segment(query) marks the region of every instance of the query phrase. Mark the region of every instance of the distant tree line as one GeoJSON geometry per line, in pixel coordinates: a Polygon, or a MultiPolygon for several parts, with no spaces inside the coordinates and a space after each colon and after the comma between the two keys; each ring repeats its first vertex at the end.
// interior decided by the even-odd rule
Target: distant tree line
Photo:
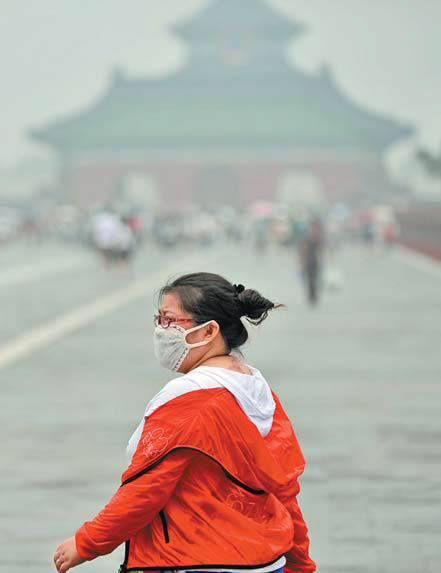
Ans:
{"type": "Polygon", "coordinates": [[[441,151],[433,153],[427,149],[421,148],[417,150],[416,155],[417,158],[423,166],[427,173],[431,176],[435,178],[441,178],[441,151]]]}

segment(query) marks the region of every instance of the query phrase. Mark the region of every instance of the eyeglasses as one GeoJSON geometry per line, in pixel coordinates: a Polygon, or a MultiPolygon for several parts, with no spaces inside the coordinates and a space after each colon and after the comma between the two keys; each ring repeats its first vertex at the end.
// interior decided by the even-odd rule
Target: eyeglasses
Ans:
{"type": "Polygon", "coordinates": [[[153,316],[154,320],[154,325],[156,326],[160,326],[163,328],[167,328],[172,324],[174,324],[182,322],[193,322],[193,319],[189,318],[176,318],[157,314],[153,316]]]}

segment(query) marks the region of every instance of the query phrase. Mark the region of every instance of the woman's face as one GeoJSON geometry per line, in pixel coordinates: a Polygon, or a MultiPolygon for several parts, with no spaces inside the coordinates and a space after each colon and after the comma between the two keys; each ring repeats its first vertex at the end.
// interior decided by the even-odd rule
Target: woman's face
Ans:
{"type": "MultiPolygon", "coordinates": [[[[216,336],[220,332],[217,323],[213,322],[195,331],[188,334],[186,341],[191,344],[208,340],[209,344],[199,347],[191,349],[179,368],[177,372],[185,373],[192,369],[193,365],[197,364],[209,351],[216,336]]],[[[191,314],[184,310],[178,295],[172,293],[168,293],[163,296],[159,310],[159,314],[175,319],[177,322],[175,323],[186,330],[196,326],[193,318],[191,314]]],[[[170,323],[172,328],[174,323],[170,323]]]]}

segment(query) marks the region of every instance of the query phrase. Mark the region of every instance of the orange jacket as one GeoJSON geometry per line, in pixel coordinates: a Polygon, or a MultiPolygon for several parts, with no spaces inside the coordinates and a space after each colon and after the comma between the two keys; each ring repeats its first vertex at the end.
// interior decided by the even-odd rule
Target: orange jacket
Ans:
{"type": "Polygon", "coordinates": [[[296,500],[299,489],[297,478],[304,470],[304,459],[289,420],[275,394],[276,408],[270,433],[264,438],[240,408],[232,394],[223,388],[193,391],[173,399],[157,409],[145,422],[143,432],[130,465],[122,476],[122,484],[111,500],[93,521],[87,522],[76,532],[76,546],[81,557],[87,560],[109,553],[125,540],[126,544],[125,558],[120,571],[179,569],[194,567],[220,568],[259,567],[275,562],[283,554],[287,560],[285,570],[290,573],[315,571],[315,564],[308,555],[309,543],[306,526],[296,500]]]}

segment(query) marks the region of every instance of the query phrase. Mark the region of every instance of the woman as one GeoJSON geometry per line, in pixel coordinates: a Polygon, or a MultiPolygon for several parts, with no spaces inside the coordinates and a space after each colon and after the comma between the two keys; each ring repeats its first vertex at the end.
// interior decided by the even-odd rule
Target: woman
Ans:
{"type": "Polygon", "coordinates": [[[122,477],[122,484],[108,504],[92,521],[84,523],[76,533],[57,548],[54,559],[57,570],[62,573],[83,562],[111,552],[125,540],[126,544],[125,559],[119,571],[162,570],[281,572],[295,573],[315,571],[315,565],[308,555],[309,542],[306,526],[296,500],[299,489],[297,478],[304,470],[304,460],[291,425],[277,398],[259,371],[243,362],[237,350],[247,341],[248,333],[240,317],[259,325],[276,306],[257,292],[231,283],[217,274],[195,273],[182,276],[161,289],[159,314],[155,318],[154,344],[156,356],[163,367],[185,374],[168,383],[148,404],[144,416],[129,442],[128,449],[130,464],[122,477]]]}

